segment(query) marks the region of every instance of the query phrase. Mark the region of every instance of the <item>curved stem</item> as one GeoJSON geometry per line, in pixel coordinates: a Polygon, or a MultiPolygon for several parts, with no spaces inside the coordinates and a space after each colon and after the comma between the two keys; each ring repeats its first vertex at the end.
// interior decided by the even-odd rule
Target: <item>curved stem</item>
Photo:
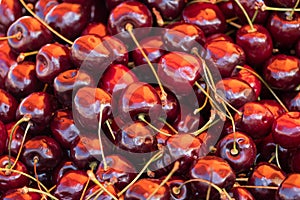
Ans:
{"type": "Polygon", "coordinates": [[[151,128],[157,132],[168,137],[172,136],[172,135],[162,131],[158,129],[146,120],[144,115],[142,114],[141,113],[138,117],[138,119],[145,123],[146,124],[151,128]]]}
{"type": "Polygon", "coordinates": [[[173,132],[173,133],[178,134],[178,131],[170,124],[164,119],[163,118],[159,118],[159,120],[169,127],[173,132]]]}
{"type": "Polygon", "coordinates": [[[242,5],[239,0],[234,0],[239,7],[242,11],[244,13],[244,17],[245,16],[250,27],[251,31],[253,31],[253,32],[257,30],[255,29],[251,20],[248,14],[247,13],[247,12],[242,5]]]}
{"type": "MultiPolygon", "coordinates": [[[[204,109],[208,102],[208,98],[209,97],[205,96],[205,100],[202,106],[194,110],[193,114],[195,115],[200,112],[204,109]]],[[[207,87],[207,91],[206,91],[209,95],[209,87],[207,87]]]]}
{"type": "MultiPolygon", "coordinates": [[[[39,159],[36,155],[33,159],[34,165],[33,164],[34,170],[34,174],[36,179],[37,185],[39,190],[42,191],[42,190],[38,176],[37,169],[37,167],[36,166],[39,161],[39,159]]],[[[45,195],[44,194],[42,198],[45,199],[45,195]]]]}
{"type": "Polygon", "coordinates": [[[32,51],[34,52],[30,52],[20,53],[18,57],[17,56],[17,61],[18,63],[24,61],[26,57],[38,54],[39,51],[32,51]]]}
{"type": "Polygon", "coordinates": [[[59,200],[59,199],[49,193],[39,190],[33,188],[29,188],[25,186],[26,187],[24,187],[20,189],[18,189],[20,192],[26,194],[30,192],[35,193],[42,194],[47,196],[53,200],[59,200]]]}
{"type": "Polygon", "coordinates": [[[275,149],[275,156],[277,165],[281,170],[281,166],[279,160],[279,146],[280,145],[276,144],[275,149]]]}
{"type": "Polygon", "coordinates": [[[16,39],[21,40],[22,38],[22,34],[20,31],[15,34],[10,36],[0,37],[0,41],[11,39],[16,39]]]}
{"type": "Polygon", "coordinates": [[[105,156],[104,151],[101,135],[102,125],[102,120],[104,107],[103,104],[100,104],[100,110],[98,126],[98,135],[99,145],[101,152],[102,159],[103,161],[104,171],[107,171],[108,168],[105,156]]]}

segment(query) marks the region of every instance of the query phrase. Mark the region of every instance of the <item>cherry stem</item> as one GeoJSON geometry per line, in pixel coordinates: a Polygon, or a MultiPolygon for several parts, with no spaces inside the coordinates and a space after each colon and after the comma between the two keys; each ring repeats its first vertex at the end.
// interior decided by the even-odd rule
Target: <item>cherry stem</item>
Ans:
{"type": "MultiPolygon", "coordinates": [[[[194,110],[193,114],[195,115],[203,110],[207,104],[208,100],[208,98],[209,97],[205,96],[205,100],[202,106],[194,110]]],[[[209,89],[207,86],[207,91],[205,92],[209,93],[209,89]]]]}
{"type": "Polygon", "coordinates": [[[34,13],[35,12],[31,10],[24,1],[25,0],[19,0],[20,2],[27,11],[36,19],[42,24],[50,31],[58,37],[67,43],[71,45],[73,45],[73,42],[66,38],[55,30],[39,17],[34,13]]]}
{"type": "Polygon", "coordinates": [[[172,136],[172,135],[162,131],[157,128],[150,123],[145,119],[145,115],[143,114],[139,114],[138,117],[138,119],[146,124],[151,128],[159,133],[160,133],[168,137],[172,136]]]}
{"type": "Polygon", "coordinates": [[[97,196],[93,199],[98,199],[98,198],[104,191],[104,190],[100,188],[93,193],[88,196],[85,200],[89,200],[96,195],[97,196]]]}
{"type": "Polygon", "coordinates": [[[29,115],[24,115],[20,120],[16,122],[16,123],[13,127],[11,131],[8,145],[8,157],[9,161],[8,164],[8,168],[12,168],[11,165],[12,167],[11,158],[11,146],[13,135],[20,124],[24,122],[28,122],[31,118],[31,116],[29,115]]]}
{"type": "Polygon", "coordinates": [[[166,177],[154,191],[150,194],[146,200],[150,200],[158,191],[163,185],[167,183],[167,182],[172,176],[179,168],[180,164],[179,161],[176,161],[174,164],[173,169],[171,171],[166,177]]]}
{"type": "Polygon", "coordinates": [[[276,154],[272,153],[272,157],[268,160],[268,163],[272,163],[272,161],[276,158],[276,154]]]}
{"type": "Polygon", "coordinates": [[[231,21],[229,22],[227,22],[227,23],[236,28],[239,29],[242,27],[241,25],[231,21]]]}
{"type": "Polygon", "coordinates": [[[253,16],[251,20],[252,22],[253,24],[258,14],[258,7],[255,7],[255,11],[253,16]]]}
{"type": "Polygon", "coordinates": [[[197,136],[202,133],[202,132],[206,130],[213,125],[219,121],[217,120],[215,120],[216,114],[213,110],[211,110],[211,114],[209,119],[206,123],[206,124],[201,127],[201,128],[196,131],[192,133],[193,135],[197,136]]]}
{"type": "Polygon", "coordinates": [[[26,187],[24,187],[20,189],[18,189],[21,193],[26,194],[30,192],[42,194],[47,196],[53,200],[59,200],[59,199],[49,193],[36,189],[32,188],[29,188],[25,186],[26,187]]]}
{"type": "Polygon", "coordinates": [[[262,5],[261,8],[262,11],[268,10],[269,11],[279,11],[286,12],[290,12],[294,11],[295,12],[299,12],[300,10],[300,8],[296,9],[297,8],[293,9],[295,8],[287,8],[275,7],[271,7],[264,5],[262,5]]]}
{"type": "Polygon", "coordinates": [[[246,188],[253,189],[251,188],[256,189],[267,189],[274,190],[278,190],[278,187],[274,186],[260,186],[246,185],[235,185],[232,187],[237,188],[246,188]]]}
{"type": "Polygon", "coordinates": [[[104,171],[107,171],[108,168],[105,156],[104,151],[101,135],[102,125],[102,120],[104,107],[103,104],[100,104],[100,113],[98,125],[98,136],[99,144],[101,152],[102,159],[103,161],[104,171]]]}
{"type": "MultiPolygon", "coordinates": [[[[80,200],[83,200],[84,198],[85,193],[89,185],[91,179],[89,178],[91,177],[89,177],[86,183],[80,198],[80,200]]],[[[90,165],[91,171],[95,171],[94,170],[97,165],[96,162],[92,162],[90,165]]]]}
{"type": "Polygon", "coordinates": [[[111,127],[111,121],[110,120],[106,120],[105,123],[108,128],[111,135],[114,141],[116,140],[115,136],[111,127]]]}
{"type": "Polygon", "coordinates": [[[234,0],[239,7],[242,11],[243,12],[245,17],[246,17],[247,20],[249,25],[252,32],[255,32],[256,30],[254,27],[252,22],[247,12],[240,2],[239,0],[234,0]]]}
{"type": "Polygon", "coordinates": [[[34,52],[30,52],[20,53],[18,57],[17,58],[17,62],[19,63],[24,61],[26,57],[38,54],[39,51],[32,51],[34,52]]]}
{"type": "MultiPolygon", "coordinates": [[[[37,166],[36,166],[39,161],[39,158],[36,156],[35,155],[33,159],[34,165],[33,164],[34,170],[34,174],[36,179],[37,185],[39,190],[42,191],[42,189],[40,185],[40,182],[38,176],[37,170],[37,166]]],[[[44,194],[42,198],[43,198],[44,200],[45,196],[44,194]]]]}
{"type": "Polygon", "coordinates": [[[105,186],[104,186],[96,179],[95,175],[92,170],[88,170],[87,173],[90,180],[91,180],[103,190],[115,200],[118,200],[118,198],[114,196],[111,192],[106,189],[105,186]]]}
{"type": "Polygon", "coordinates": [[[20,32],[18,32],[15,34],[10,36],[0,37],[0,41],[11,39],[15,39],[20,40],[22,39],[22,32],[18,31],[20,32]]]}
{"type": "Polygon", "coordinates": [[[164,119],[163,118],[159,118],[159,120],[165,124],[167,126],[174,132],[172,133],[178,134],[178,131],[170,124],[164,119]]]}
{"type": "Polygon", "coordinates": [[[248,178],[236,178],[236,181],[243,182],[248,182],[248,178]]]}
{"type": "Polygon", "coordinates": [[[121,191],[116,195],[119,197],[129,189],[142,175],[147,169],[150,164],[157,159],[162,156],[162,151],[158,151],[155,155],[150,158],[150,159],[145,165],[134,179],[121,191]]]}
{"type": "Polygon", "coordinates": [[[281,166],[279,160],[279,146],[280,145],[276,144],[275,149],[275,154],[276,158],[275,156],[277,165],[281,170],[281,166]]]}
{"type": "Polygon", "coordinates": [[[277,101],[282,107],[286,112],[290,112],[289,111],[279,98],[271,88],[261,76],[252,70],[246,68],[241,66],[236,66],[237,69],[242,69],[246,70],[257,77],[267,88],[271,93],[277,101]]]}
{"type": "Polygon", "coordinates": [[[297,1],[290,14],[289,13],[289,17],[288,15],[287,18],[288,20],[292,20],[293,18],[294,13],[299,4],[300,0],[297,0],[297,1]]]}
{"type": "Polygon", "coordinates": [[[153,6],[152,11],[153,13],[156,18],[156,21],[159,27],[165,26],[163,25],[165,24],[163,19],[159,11],[156,11],[158,10],[154,7],[153,6]]]}
{"type": "Polygon", "coordinates": [[[167,93],[166,93],[155,69],[148,57],[143,49],[140,45],[138,41],[133,32],[133,25],[129,23],[127,23],[125,27],[126,31],[127,30],[135,44],[138,48],[140,52],[141,52],[144,58],[146,59],[147,63],[150,67],[157,81],[159,86],[162,93],[161,98],[162,101],[165,102],[167,98],[167,93]]]}

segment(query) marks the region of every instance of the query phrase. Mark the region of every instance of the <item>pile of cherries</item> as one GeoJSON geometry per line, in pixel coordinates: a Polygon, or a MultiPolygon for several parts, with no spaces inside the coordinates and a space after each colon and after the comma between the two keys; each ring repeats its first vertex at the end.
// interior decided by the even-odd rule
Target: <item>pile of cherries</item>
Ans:
{"type": "Polygon", "coordinates": [[[117,199],[134,200],[233,199],[237,200],[266,199],[290,200],[300,199],[300,0],[138,0],[1,0],[0,5],[0,200],[26,200],[45,199],[62,200],[117,199]]]}

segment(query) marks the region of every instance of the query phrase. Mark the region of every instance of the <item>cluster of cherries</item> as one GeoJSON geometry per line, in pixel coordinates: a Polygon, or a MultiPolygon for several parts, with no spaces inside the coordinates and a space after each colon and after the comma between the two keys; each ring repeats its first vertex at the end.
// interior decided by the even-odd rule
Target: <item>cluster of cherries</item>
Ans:
{"type": "Polygon", "coordinates": [[[215,1],[201,0],[127,0],[1,0],[0,5],[0,195],[1,200],[23,199],[84,200],[94,199],[157,200],[210,199],[233,200],[272,199],[285,200],[300,199],[300,84],[300,0],[219,0],[215,1]]]}

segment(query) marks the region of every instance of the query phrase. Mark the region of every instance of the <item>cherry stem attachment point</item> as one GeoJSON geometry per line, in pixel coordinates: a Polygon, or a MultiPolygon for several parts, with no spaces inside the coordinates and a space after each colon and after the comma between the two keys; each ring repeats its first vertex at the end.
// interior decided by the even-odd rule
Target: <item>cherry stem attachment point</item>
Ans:
{"type": "Polygon", "coordinates": [[[32,51],[34,52],[30,52],[20,53],[18,57],[17,58],[17,62],[19,63],[24,61],[26,57],[38,54],[39,51],[32,51]]]}
{"type": "Polygon", "coordinates": [[[0,41],[11,39],[15,39],[20,40],[22,39],[22,32],[18,31],[20,32],[18,32],[15,34],[10,36],[0,37],[0,41]]]}

